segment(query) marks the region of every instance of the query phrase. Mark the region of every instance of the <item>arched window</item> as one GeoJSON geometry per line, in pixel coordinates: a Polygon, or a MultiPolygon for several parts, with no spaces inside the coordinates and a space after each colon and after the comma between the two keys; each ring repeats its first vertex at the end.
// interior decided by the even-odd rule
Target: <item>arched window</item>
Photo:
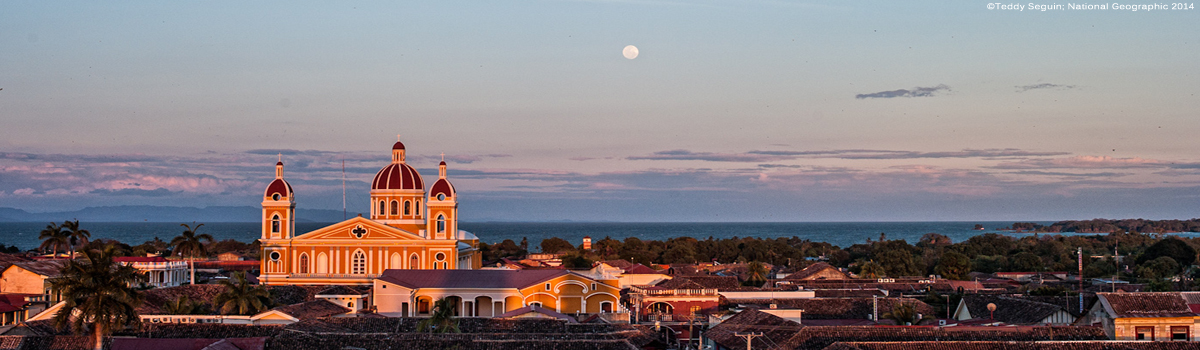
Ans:
{"type": "Polygon", "coordinates": [[[271,222],[271,232],[274,233],[279,233],[280,231],[280,219],[279,215],[274,215],[271,222]]]}
{"type": "Polygon", "coordinates": [[[415,204],[415,216],[420,216],[421,214],[421,201],[419,200],[417,200],[415,204]]]}
{"type": "Polygon", "coordinates": [[[322,274],[329,273],[329,263],[328,256],[324,252],[317,254],[316,260],[316,264],[314,269],[315,273],[322,274]]]}
{"type": "Polygon", "coordinates": [[[391,204],[391,215],[395,216],[395,215],[399,214],[397,213],[398,209],[398,202],[394,200],[393,200],[391,204]]]}
{"type": "Polygon", "coordinates": [[[600,311],[603,312],[608,313],[613,311],[612,308],[612,303],[608,301],[602,301],[600,304],[600,311]]]}
{"type": "Polygon", "coordinates": [[[380,201],[379,203],[379,207],[377,212],[379,216],[387,215],[386,214],[386,202],[384,201],[380,201]]]}
{"type": "Polygon", "coordinates": [[[352,267],[351,274],[366,274],[366,256],[361,250],[357,250],[352,257],[352,267]]]}
{"type": "Polygon", "coordinates": [[[411,215],[411,202],[406,200],[404,203],[404,215],[407,216],[411,215]]]}
{"type": "Polygon", "coordinates": [[[409,269],[420,269],[419,260],[419,258],[417,254],[413,254],[410,260],[409,269]]]}
{"type": "Polygon", "coordinates": [[[439,214],[437,219],[436,228],[438,233],[444,233],[446,228],[446,221],[444,215],[439,214]]]}
{"type": "Polygon", "coordinates": [[[299,258],[298,273],[305,274],[309,273],[309,258],[307,253],[302,253],[299,258]]]}
{"type": "Polygon", "coordinates": [[[445,261],[444,263],[446,256],[444,253],[437,253],[434,258],[436,258],[435,259],[434,265],[435,269],[441,268],[439,269],[447,269],[445,261]]]}

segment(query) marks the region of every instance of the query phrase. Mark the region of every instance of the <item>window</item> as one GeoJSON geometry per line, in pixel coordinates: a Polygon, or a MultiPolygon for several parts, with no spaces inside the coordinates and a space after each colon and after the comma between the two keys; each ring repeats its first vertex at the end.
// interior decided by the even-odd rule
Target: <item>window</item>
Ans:
{"type": "Polygon", "coordinates": [[[271,232],[274,233],[279,233],[280,231],[280,219],[279,215],[274,215],[271,221],[271,232]]]}
{"type": "Polygon", "coordinates": [[[309,273],[309,258],[307,253],[302,253],[299,258],[299,265],[298,269],[299,269],[298,273],[304,274],[309,273]]]}
{"type": "Polygon", "coordinates": [[[1154,331],[1152,327],[1137,326],[1139,327],[1135,327],[1136,340],[1154,340],[1154,331]]]}
{"type": "Polygon", "coordinates": [[[1186,341],[1190,340],[1189,326],[1171,326],[1170,328],[1172,341],[1186,341]]]}
{"type": "Polygon", "coordinates": [[[690,314],[692,315],[696,315],[700,313],[701,307],[699,306],[692,306],[690,309],[690,314]]]}
{"type": "Polygon", "coordinates": [[[551,290],[551,285],[550,283],[546,283],[544,286],[544,289],[547,291],[551,290]]]}
{"type": "Polygon", "coordinates": [[[354,307],[354,303],[352,302],[348,302],[347,306],[348,308],[352,308],[354,307]]]}
{"type": "Polygon", "coordinates": [[[410,260],[409,269],[419,269],[419,258],[417,254],[413,254],[410,260]]]}
{"type": "Polygon", "coordinates": [[[422,299],[418,301],[418,313],[422,314],[426,314],[429,313],[430,309],[429,300],[427,299],[422,299]]]}
{"type": "Polygon", "coordinates": [[[420,216],[421,214],[421,204],[420,200],[417,200],[415,206],[415,216],[420,216]]]}
{"type": "Polygon", "coordinates": [[[445,195],[444,193],[440,193],[437,195],[437,199],[440,200],[445,200],[445,195]]]}
{"type": "Polygon", "coordinates": [[[591,283],[591,290],[593,290],[593,291],[597,289],[597,284],[595,283],[591,283]]]}
{"type": "Polygon", "coordinates": [[[612,303],[607,301],[604,301],[600,303],[600,311],[603,312],[612,312],[612,303]]]}
{"type": "Polygon", "coordinates": [[[380,201],[379,203],[379,207],[377,212],[379,216],[381,216],[385,215],[386,211],[386,202],[384,201],[380,201]]]}
{"type": "Polygon", "coordinates": [[[406,200],[404,203],[404,215],[407,216],[411,215],[411,202],[406,200]]]}
{"type": "Polygon", "coordinates": [[[436,228],[438,233],[444,233],[446,228],[445,225],[446,225],[446,221],[444,215],[439,214],[437,220],[436,228]]]}
{"type": "Polygon", "coordinates": [[[278,193],[274,193],[272,196],[272,200],[278,201],[280,199],[280,195],[278,193]]]}
{"type": "Polygon", "coordinates": [[[361,250],[357,250],[352,257],[352,267],[351,274],[366,274],[366,256],[361,250]]]}
{"type": "Polygon", "coordinates": [[[395,215],[399,214],[397,213],[398,209],[398,202],[393,200],[391,203],[391,215],[395,216],[395,215]]]}
{"type": "Polygon", "coordinates": [[[276,261],[278,261],[279,260],[281,256],[279,252],[271,252],[269,256],[271,260],[276,261]]]}

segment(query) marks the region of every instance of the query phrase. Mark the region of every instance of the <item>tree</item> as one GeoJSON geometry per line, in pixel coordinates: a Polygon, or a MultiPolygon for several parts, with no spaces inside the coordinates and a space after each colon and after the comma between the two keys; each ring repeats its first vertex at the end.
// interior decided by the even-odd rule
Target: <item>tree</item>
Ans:
{"type": "Polygon", "coordinates": [[[887,319],[895,321],[899,325],[916,325],[923,321],[935,319],[935,317],[931,315],[920,315],[917,313],[912,305],[904,303],[898,303],[893,306],[891,311],[880,316],[881,319],[887,319]]]}
{"type": "Polygon", "coordinates": [[[555,237],[544,239],[541,243],[541,251],[544,253],[562,253],[574,250],[574,246],[569,242],[563,239],[555,237]]]}
{"type": "Polygon", "coordinates": [[[430,317],[418,323],[417,328],[418,332],[445,333],[461,333],[457,321],[453,317],[456,306],[449,298],[442,298],[435,301],[433,307],[433,311],[430,317]]]}
{"type": "Polygon", "coordinates": [[[77,332],[83,332],[87,324],[92,327],[94,349],[102,349],[104,336],[113,331],[140,324],[140,318],[135,309],[142,303],[142,297],[133,286],[145,280],[145,276],[130,266],[116,263],[113,259],[115,249],[110,246],[102,250],[90,250],[82,253],[87,262],[81,262],[71,259],[64,268],[60,278],[51,280],[51,288],[60,292],[65,304],[54,316],[55,327],[59,330],[69,326],[77,332]]]}
{"type": "Polygon", "coordinates": [[[66,233],[68,239],[68,243],[73,253],[77,247],[87,245],[88,241],[90,238],[90,232],[86,230],[80,229],[79,220],[73,221],[64,221],[62,228],[66,233]]]}
{"type": "Polygon", "coordinates": [[[958,280],[966,280],[968,274],[971,270],[971,260],[965,255],[952,251],[948,251],[942,255],[934,269],[935,274],[943,276],[944,278],[958,280]]]}
{"type": "Polygon", "coordinates": [[[675,244],[665,252],[662,257],[662,262],[667,264],[684,263],[696,263],[695,255],[696,255],[694,247],[687,242],[679,242],[675,244]]]}
{"type": "Polygon", "coordinates": [[[1041,272],[1043,265],[1042,259],[1037,255],[1030,252],[1022,252],[1013,256],[1011,269],[1014,271],[1027,272],[1041,272]]]}
{"type": "Polygon", "coordinates": [[[748,286],[761,287],[767,280],[767,276],[768,272],[764,265],[760,262],[755,261],[748,263],[747,268],[746,280],[743,284],[748,286]]]}
{"type": "Polygon", "coordinates": [[[56,258],[60,248],[68,247],[70,243],[69,233],[57,224],[55,223],[51,223],[39,233],[38,239],[42,240],[42,243],[39,247],[43,252],[48,249],[52,250],[54,255],[56,258]]]}
{"type": "Polygon", "coordinates": [[[873,261],[860,262],[858,266],[860,271],[858,275],[864,278],[875,279],[882,277],[886,275],[886,271],[882,266],[877,263],[873,261]]]}
{"type": "Polygon", "coordinates": [[[918,266],[912,254],[905,250],[887,250],[876,256],[875,260],[883,267],[887,276],[895,277],[904,276],[916,276],[921,275],[924,268],[918,266]]]}
{"type": "Polygon", "coordinates": [[[211,235],[205,234],[196,235],[196,231],[205,224],[197,224],[194,228],[186,224],[181,224],[185,229],[180,236],[175,237],[169,244],[173,249],[175,253],[188,258],[191,272],[190,284],[195,284],[195,279],[194,258],[198,256],[207,256],[207,251],[205,245],[202,240],[212,243],[214,238],[211,235]]]}
{"type": "Polygon", "coordinates": [[[164,313],[172,315],[208,314],[207,308],[204,304],[192,301],[187,295],[181,295],[178,299],[168,301],[162,305],[162,309],[164,313]]]}
{"type": "Polygon", "coordinates": [[[214,306],[216,306],[221,314],[252,315],[267,310],[271,305],[270,293],[262,286],[251,286],[247,280],[245,272],[234,272],[231,276],[231,280],[224,280],[220,281],[221,285],[225,286],[225,290],[218,294],[214,299],[214,306]]]}
{"type": "Polygon", "coordinates": [[[1140,265],[1160,257],[1171,257],[1175,262],[1185,266],[1190,265],[1196,261],[1196,250],[1182,240],[1175,238],[1165,238],[1149,246],[1137,260],[1136,263],[1140,265]]]}

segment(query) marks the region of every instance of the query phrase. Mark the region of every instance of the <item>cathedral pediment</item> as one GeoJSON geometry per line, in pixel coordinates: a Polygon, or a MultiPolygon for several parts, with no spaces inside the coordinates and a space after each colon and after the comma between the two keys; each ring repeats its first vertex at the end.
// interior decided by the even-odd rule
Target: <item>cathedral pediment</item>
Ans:
{"type": "Polygon", "coordinates": [[[296,237],[295,240],[359,240],[368,241],[391,240],[422,240],[426,239],[416,234],[361,217],[355,217],[296,237]]]}

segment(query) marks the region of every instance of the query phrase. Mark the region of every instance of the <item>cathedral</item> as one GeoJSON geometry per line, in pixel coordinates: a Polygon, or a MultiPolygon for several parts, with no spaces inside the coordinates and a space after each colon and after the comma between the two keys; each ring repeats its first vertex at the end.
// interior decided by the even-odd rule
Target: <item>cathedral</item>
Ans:
{"type": "Polygon", "coordinates": [[[446,162],[440,162],[438,178],[427,192],[421,175],[407,163],[405,146],[398,140],[392,147],[391,162],[380,170],[371,182],[369,219],[359,216],[303,234],[295,234],[295,195],[290,184],[285,180],[282,160],[276,164],[275,178],[265,189],[262,205],[261,268],[260,282],[269,285],[369,285],[387,269],[479,269],[482,265],[477,236],[458,229],[458,207],[456,190],[446,177],[446,162]]]}

